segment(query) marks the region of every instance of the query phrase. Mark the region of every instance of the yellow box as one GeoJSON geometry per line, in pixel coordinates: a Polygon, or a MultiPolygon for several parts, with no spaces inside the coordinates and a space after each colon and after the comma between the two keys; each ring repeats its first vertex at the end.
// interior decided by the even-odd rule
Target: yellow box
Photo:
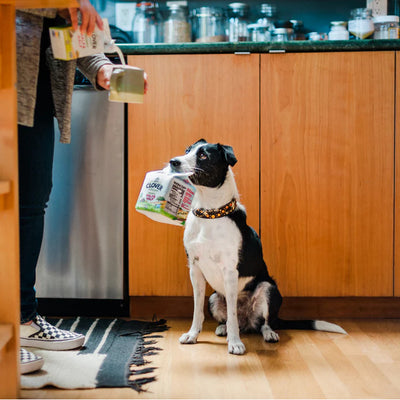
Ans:
{"type": "Polygon", "coordinates": [[[74,32],[71,26],[66,27],[53,27],[49,28],[51,42],[54,58],[64,60],[70,60],[95,54],[104,52],[105,32],[96,27],[92,35],[89,36],[81,33],[79,28],[74,32]]]}

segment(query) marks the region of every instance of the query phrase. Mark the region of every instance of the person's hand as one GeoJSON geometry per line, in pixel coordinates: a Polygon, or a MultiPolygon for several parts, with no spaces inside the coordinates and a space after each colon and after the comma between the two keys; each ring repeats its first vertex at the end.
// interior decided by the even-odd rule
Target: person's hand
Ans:
{"type": "MultiPolygon", "coordinates": [[[[103,30],[103,24],[102,20],[100,16],[92,5],[89,0],[80,0],[80,5],[79,9],[82,18],[80,27],[81,33],[86,33],[90,36],[94,31],[96,24],[100,30],[103,30]]],[[[77,8],[69,8],[71,19],[72,26],[75,31],[78,27],[78,19],[77,8]]]]}
{"type": "MultiPolygon", "coordinates": [[[[110,81],[112,72],[115,66],[118,67],[118,65],[110,64],[104,64],[99,70],[97,74],[96,80],[98,85],[107,90],[110,90],[110,81]]],[[[144,92],[146,95],[148,88],[147,74],[145,73],[144,73],[144,92]]]]}
{"type": "Polygon", "coordinates": [[[97,74],[97,84],[103,88],[107,90],[111,89],[110,88],[110,82],[111,76],[114,66],[113,64],[104,64],[99,70],[97,74]]]}
{"type": "Polygon", "coordinates": [[[81,22],[80,29],[81,33],[86,34],[90,36],[94,31],[96,24],[100,30],[103,30],[103,22],[100,16],[95,9],[91,4],[89,0],[80,0],[80,8],[74,8],[62,9],[58,10],[59,15],[65,19],[72,24],[73,31],[78,29],[78,9],[81,14],[81,22]]]}

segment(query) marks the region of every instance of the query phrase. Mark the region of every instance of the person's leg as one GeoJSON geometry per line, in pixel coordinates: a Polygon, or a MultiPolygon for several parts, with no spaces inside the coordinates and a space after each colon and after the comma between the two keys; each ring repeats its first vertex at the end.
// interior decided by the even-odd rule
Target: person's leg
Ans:
{"type": "Polygon", "coordinates": [[[44,216],[52,185],[52,175],[54,144],[54,119],[53,104],[49,69],[46,60],[46,50],[50,44],[48,29],[44,29],[41,40],[39,73],[38,77],[36,103],[33,127],[18,126],[19,188],[20,234],[20,279],[21,323],[31,322],[36,315],[37,306],[35,289],[36,267],[42,242],[44,225],[44,216]]]}
{"type": "Polygon", "coordinates": [[[19,156],[19,192],[20,214],[20,255],[21,309],[21,323],[30,322],[36,315],[36,294],[34,289],[36,277],[36,267],[42,242],[44,225],[44,216],[52,185],[52,173],[54,142],[53,116],[49,118],[37,118],[33,128],[18,126],[19,156]]]}
{"type": "Polygon", "coordinates": [[[52,187],[52,173],[54,146],[54,123],[51,110],[51,93],[45,82],[41,85],[39,80],[38,101],[36,106],[35,123],[33,128],[19,127],[19,147],[20,215],[20,260],[21,282],[21,313],[20,342],[21,346],[37,347],[52,350],[67,350],[82,346],[85,339],[84,335],[59,329],[51,325],[37,314],[36,294],[34,289],[36,277],[36,268],[43,236],[45,211],[52,187]]]}
{"type": "Polygon", "coordinates": [[[20,260],[21,282],[21,313],[20,342],[21,346],[26,346],[54,350],[67,350],[82,346],[85,339],[84,335],[59,329],[51,325],[37,314],[36,295],[34,287],[36,278],[36,268],[43,236],[45,211],[52,187],[52,173],[54,146],[54,129],[52,113],[44,107],[50,102],[42,94],[38,93],[39,102],[36,107],[35,124],[33,128],[19,127],[19,147],[20,215],[20,260]]]}

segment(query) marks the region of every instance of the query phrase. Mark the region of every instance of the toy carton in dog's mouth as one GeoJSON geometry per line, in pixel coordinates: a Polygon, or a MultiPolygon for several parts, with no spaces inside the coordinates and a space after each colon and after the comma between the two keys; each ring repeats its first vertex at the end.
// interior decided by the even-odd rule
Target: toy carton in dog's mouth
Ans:
{"type": "Polygon", "coordinates": [[[137,211],[156,221],[170,224],[183,226],[190,210],[191,205],[196,189],[187,178],[187,175],[177,174],[178,175],[171,174],[164,170],[147,172],[135,207],[137,211]]]}

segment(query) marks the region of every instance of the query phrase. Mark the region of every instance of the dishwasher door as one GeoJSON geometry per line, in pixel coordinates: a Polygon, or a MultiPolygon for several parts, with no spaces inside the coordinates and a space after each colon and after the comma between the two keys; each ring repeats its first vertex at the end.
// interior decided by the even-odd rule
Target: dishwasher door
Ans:
{"type": "Polygon", "coordinates": [[[45,218],[45,233],[37,271],[37,295],[41,306],[40,298],[61,299],[113,299],[126,300],[124,282],[125,273],[124,238],[124,104],[108,102],[108,92],[96,92],[90,85],[74,89],[72,107],[72,135],[71,144],[62,144],[58,142],[59,132],[56,122],[56,139],[53,175],[53,187],[45,218]]]}

